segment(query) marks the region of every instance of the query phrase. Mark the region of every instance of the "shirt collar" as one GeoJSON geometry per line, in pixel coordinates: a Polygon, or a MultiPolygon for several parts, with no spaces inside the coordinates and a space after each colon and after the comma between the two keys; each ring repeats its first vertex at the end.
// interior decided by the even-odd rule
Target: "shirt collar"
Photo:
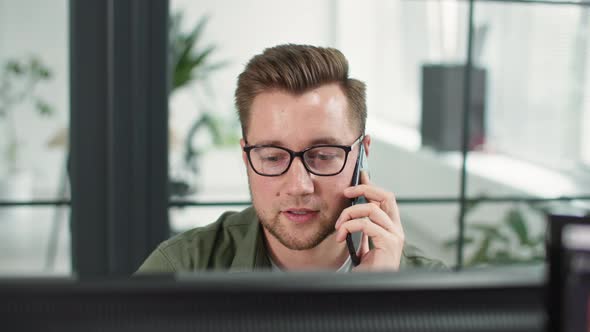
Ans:
{"type": "Polygon", "coordinates": [[[256,270],[269,270],[271,265],[267,255],[260,223],[253,207],[248,207],[245,218],[249,219],[251,221],[245,236],[239,241],[235,242],[235,255],[229,270],[231,272],[248,272],[256,270]]]}

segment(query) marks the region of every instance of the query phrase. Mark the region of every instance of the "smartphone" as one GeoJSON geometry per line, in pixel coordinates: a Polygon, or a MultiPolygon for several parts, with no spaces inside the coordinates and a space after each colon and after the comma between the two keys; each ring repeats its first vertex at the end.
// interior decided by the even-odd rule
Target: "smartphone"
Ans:
{"type": "MultiPolygon", "coordinates": [[[[351,183],[351,186],[355,186],[359,184],[360,180],[360,174],[361,170],[369,171],[368,170],[364,146],[361,142],[360,146],[360,150],[356,162],[351,183]]],[[[360,264],[360,257],[358,256],[358,252],[354,245],[353,236],[351,233],[348,233],[346,239],[348,249],[353,265],[356,266],[360,264]]],[[[367,202],[365,196],[360,196],[351,200],[351,206],[358,204],[362,204],[367,202]]],[[[358,238],[361,239],[360,235],[358,238]]]]}

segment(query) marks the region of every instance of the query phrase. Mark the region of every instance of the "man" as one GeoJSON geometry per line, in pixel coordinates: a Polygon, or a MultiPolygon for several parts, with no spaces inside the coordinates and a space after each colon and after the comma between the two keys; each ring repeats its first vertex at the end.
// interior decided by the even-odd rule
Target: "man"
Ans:
{"type": "Polygon", "coordinates": [[[271,270],[280,271],[299,270],[376,271],[421,266],[432,267],[440,264],[423,257],[413,248],[405,244],[404,233],[394,195],[372,184],[366,173],[362,172],[359,186],[350,186],[361,144],[369,155],[371,139],[365,132],[366,112],[365,83],[348,77],[348,62],[337,49],[288,44],[270,48],[251,59],[238,79],[235,101],[242,127],[242,158],[247,171],[253,206],[241,212],[226,212],[212,225],[188,231],[162,243],[140,267],[139,272],[168,272],[202,270],[206,269],[236,271],[271,270]],[[360,264],[354,268],[346,243],[347,233],[363,234],[357,241],[360,264]],[[351,206],[351,199],[363,195],[369,203],[351,206]]]}

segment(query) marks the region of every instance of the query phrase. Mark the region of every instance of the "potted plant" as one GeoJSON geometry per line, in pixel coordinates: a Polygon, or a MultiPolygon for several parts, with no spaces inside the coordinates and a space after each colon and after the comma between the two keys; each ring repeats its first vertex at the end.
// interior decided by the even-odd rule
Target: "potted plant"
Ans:
{"type": "MultiPolygon", "coordinates": [[[[524,209],[528,209],[532,212],[542,217],[547,213],[546,207],[529,204],[524,205],[514,204],[506,210],[499,220],[494,222],[472,221],[465,224],[464,250],[470,253],[465,260],[465,266],[505,265],[509,264],[540,263],[544,261],[545,255],[544,246],[545,234],[533,233],[530,223],[525,216],[524,209]]],[[[476,208],[481,203],[486,201],[484,196],[466,206],[466,216],[476,208]]],[[[457,248],[458,242],[456,238],[445,241],[444,246],[448,248],[457,248]]]]}
{"type": "MultiPolygon", "coordinates": [[[[204,30],[209,19],[208,15],[201,17],[190,32],[183,32],[181,28],[183,17],[181,11],[170,16],[169,36],[171,76],[171,84],[169,95],[184,88],[190,87],[192,92],[210,101],[213,97],[208,81],[212,73],[225,67],[229,62],[212,60],[218,47],[214,44],[206,44],[202,42],[204,30]]],[[[186,173],[191,173],[191,176],[171,176],[170,185],[170,192],[172,196],[183,196],[193,193],[197,190],[197,185],[190,179],[199,173],[199,159],[205,150],[213,146],[220,146],[237,143],[239,137],[225,119],[201,104],[198,108],[198,115],[189,127],[186,137],[182,142],[183,150],[183,167],[186,173]],[[208,138],[207,144],[195,143],[203,135],[208,138]]]]}
{"type": "Polygon", "coordinates": [[[35,89],[40,83],[50,80],[52,74],[46,65],[42,63],[38,57],[33,56],[26,60],[10,59],[2,66],[0,77],[0,121],[2,121],[5,128],[3,137],[4,145],[3,158],[7,164],[8,171],[16,171],[19,167],[19,139],[17,133],[17,126],[14,112],[17,110],[17,107],[28,103],[33,105],[32,110],[43,116],[47,116],[53,114],[53,108],[41,97],[37,95],[35,89]]]}
{"type": "Polygon", "coordinates": [[[49,68],[35,55],[24,59],[9,59],[0,66],[0,128],[0,163],[3,169],[0,179],[0,199],[8,195],[12,198],[26,199],[31,193],[32,180],[22,163],[20,150],[24,142],[20,138],[17,131],[18,126],[16,112],[23,111],[27,108],[41,116],[51,116],[54,112],[53,107],[43,98],[37,94],[36,88],[40,85],[51,80],[52,74],[49,68]]]}

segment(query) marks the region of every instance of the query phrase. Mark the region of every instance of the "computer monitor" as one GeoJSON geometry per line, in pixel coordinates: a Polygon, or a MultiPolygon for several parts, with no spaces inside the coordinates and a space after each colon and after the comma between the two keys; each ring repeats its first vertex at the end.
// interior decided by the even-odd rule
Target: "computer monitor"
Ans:
{"type": "Polygon", "coordinates": [[[542,267],[486,269],[459,272],[405,271],[397,273],[338,274],[334,273],[250,273],[230,274],[220,273],[186,274],[169,277],[151,277],[104,281],[83,281],[55,279],[0,280],[0,320],[6,330],[39,331],[254,331],[410,331],[414,332],[443,331],[459,332],[464,331],[543,331],[545,322],[544,295],[544,271],[542,267]]]}
{"type": "Polygon", "coordinates": [[[548,296],[548,314],[549,320],[548,331],[575,332],[590,332],[590,216],[551,215],[548,219],[549,223],[549,234],[547,250],[550,266],[548,296]]]}

